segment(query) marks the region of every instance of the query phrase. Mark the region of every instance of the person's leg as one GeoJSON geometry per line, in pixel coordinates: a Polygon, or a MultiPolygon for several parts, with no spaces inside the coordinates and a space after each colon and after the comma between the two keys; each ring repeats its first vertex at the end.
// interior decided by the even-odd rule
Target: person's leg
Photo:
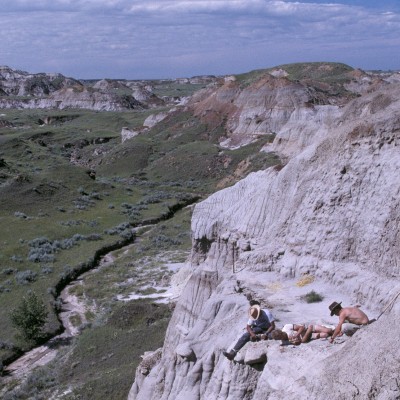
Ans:
{"type": "Polygon", "coordinates": [[[329,337],[330,336],[332,335],[328,333],[316,333],[316,339],[325,339],[329,337]]]}
{"type": "MultiPolygon", "coordinates": [[[[246,343],[250,341],[250,334],[246,331],[239,339],[234,346],[232,350],[228,351],[230,352],[224,351],[223,353],[229,360],[233,360],[237,353],[246,343]]],[[[264,333],[265,331],[262,329],[257,327],[252,330],[256,334],[264,333]]]]}
{"type": "Polygon", "coordinates": [[[329,336],[333,334],[333,329],[327,327],[322,325],[314,325],[314,332],[317,333],[326,335],[328,336],[319,336],[321,337],[325,337],[329,336]]]}
{"type": "Polygon", "coordinates": [[[342,333],[343,333],[348,336],[352,336],[356,331],[360,329],[361,326],[359,325],[354,324],[350,323],[344,323],[342,326],[342,333]]]}
{"type": "Polygon", "coordinates": [[[312,340],[319,339],[323,339],[327,338],[332,335],[331,334],[325,333],[313,333],[311,337],[312,340]]]}
{"type": "Polygon", "coordinates": [[[250,341],[250,334],[247,332],[245,332],[239,339],[233,348],[234,351],[237,352],[249,341],[250,341]]]}
{"type": "Polygon", "coordinates": [[[314,329],[313,325],[309,325],[304,335],[302,336],[301,343],[305,343],[309,342],[312,336],[312,334],[314,330],[313,327],[314,329]]]}
{"type": "Polygon", "coordinates": [[[245,332],[239,339],[234,346],[233,349],[228,352],[229,351],[224,351],[223,354],[226,357],[230,360],[233,360],[235,357],[238,351],[249,341],[250,341],[250,334],[247,332],[245,332]]]}

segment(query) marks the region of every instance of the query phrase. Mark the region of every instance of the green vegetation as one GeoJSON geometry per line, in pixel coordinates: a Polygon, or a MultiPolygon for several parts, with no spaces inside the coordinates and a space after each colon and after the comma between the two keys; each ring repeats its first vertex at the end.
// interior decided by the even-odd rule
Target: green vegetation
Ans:
{"type": "Polygon", "coordinates": [[[324,297],[313,290],[302,296],[302,300],[308,303],[322,302],[320,301],[322,301],[324,297]]]}
{"type": "Polygon", "coordinates": [[[290,81],[302,83],[310,88],[314,93],[316,103],[324,104],[326,100],[324,95],[331,97],[336,97],[338,102],[342,98],[352,98],[357,95],[345,89],[345,84],[349,83],[353,78],[352,73],[354,69],[346,64],[329,62],[312,62],[310,63],[297,63],[280,65],[272,68],[256,70],[235,76],[241,87],[246,87],[253,84],[273,71],[283,70],[286,74],[286,78],[290,81]]]}
{"type": "Polygon", "coordinates": [[[60,384],[67,385],[72,381],[77,389],[67,398],[72,399],[78,394],[84,398],[92,398],[99,399],[103,398],[126,399],[134,375],[142,354],[150,349],[156,349],[162,346],[165,332],[172,311],[167,305],[146,303],[142,300],[116,306],[109,316],[106,324],[101,326],[85,330],[80,337],[79,342],[61,370],[62,374],[60,384]]]}
{"type": "Polygon", "coordinates": [[[108,314],[107,322],[83,331],[72,351],[62,351],[55,361],[44,367],[37,368],[21,386],[10,390],[4,395],[3,400],[47,399],[56,394],[65,393],[63,399],[105,399],[126,400],[130,387],[142,354],[150,349],[156,349],[162,346],[165,332],[172,310],[168,305],[150,303],[142,300],[119,304],[108,314]]]}
{"type": "Polygon", "coordinates": [[[10,312],[10,318],[13,325],[18,329],[20,337],[27,342],[38,343],[43,337],[43,329],[47,319],[48,312],[44,303],[34,292],[29,292],[22,300],[21,304],[10,312]]]}
{"type": "MultiPolygon", "coordinates": [[[[140,128],[147,116],[159,110],[116,112],[99,112],[80,110],[0,110],[1,118],[9,123],[0,128],[0,220],[2,227],[0,238],[0,365],[7,364],[22,352],[30,349],[31,343],[13,343],[19,328],[11,323],[9,312],[30,290],[42,301],[48,314],[42,333],[47,336],[55,335],[61,328],[57,315],[61,308],[60,291],[71,282],[82,275],[82,283],[70,291],[89,306],[83,316],[73,315],[70,322],[82,332],[54,362],[51,367],[44,367],[42,375],[35,372],[20,387],[18,382],[11,382],[3,398],[45,398],[49,391],[72,389],[72,393],[62,398],[110,398],[125,398],[142,353],[161,346],[171,312],[167,305],[149,303],[155,300],[162,300],[173,272],[171,265],[184,262],[188,257],[191,245],[190,228],[191,208],[186,207],[216,190],[232,184],[252,171],[278,164],[278,157],[259,151],[273,136],[266,136],[251,144],[236,150],[220,149],[218,137],[224,132],[224,126],[210,127],[187,111],[172,113],[155,127],[136,137],[121,143],[120,132],[123,127],[140,128]],[[115,259],[112,264],[100,263],[102,256],[111,253],[115,259]],[[97,272],[81,275],[97,266],[97,272]],[[128,300],[140,297],[152,296],[139,300],[128,300]]],[[[190,94],[204,85],[176,85],[165,81],[156,87],[157,93],[169,96],[190,94]]]]}
{"type": "Polygon", "coordinates": [[[286,71],[288,80],[296,81],[309,80],[332,83],[344,83],[350,81],[349,73],[355,69],[345,64],[329,62],[311,62],[309,63],[296,63],[279,65],[272,68],[263,69],[251,71],[246,73],[235,76],[242,86],[247,86],[254,83],[268,73],[278,70],[286,71]]]}
{"type": "Polygon", "coordinates": [[[281,65],[274,68],[275,69],[282,69],[286,71],[290,80],[298,80],[300,81],[305,79],[325,82],[338,83],[351,81],[348,73],[354,70],[353,68],[345,64],[328,62],[313,62],[311,63],[297,63],[281,65]]]}
{"type": "Polygon", "coordinates": [[[48,366],[35,369],[22,384],[21,386],[17,386],[6,393],[2,398],[4,400],[28,400],[32,399],[39,400],[47,400],[50,392],[57,384],[57,380],[58,376],[53,364],[48,365],[48,366]]]}
{"type": "Polygon", "coordinates": [[[241,87],[246,87],[254,83],[260,79],[264,76],[269,72],[267,69],[260,69],[258,70],[254,70],[246,73],[240,74],[239,74],[235,76],[238,82],[240,83],[241,87]]]}
{"type": "Polygon", "coordinates": [[[152,81],[154,87],[153,92],[159,97],[167,96],[170,97],[175,97],[190,96],[196,91],[206,87],[206,84],[200,84],[180,83],[173,81],[164,80],[166,81],[152,81]]]}

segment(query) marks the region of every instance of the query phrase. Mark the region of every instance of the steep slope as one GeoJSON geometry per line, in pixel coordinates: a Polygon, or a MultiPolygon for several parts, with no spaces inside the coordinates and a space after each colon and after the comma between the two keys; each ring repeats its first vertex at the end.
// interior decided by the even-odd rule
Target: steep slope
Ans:
{"type": "MultiPolygon", "coordinates": [[[[220,139],[220,144],[230,149],[249,143],[266,134],[276,134],[285,142],[285,146],[278,146],[282,156],[289,156],[300,151],[306,146],[324,136],[331,127],[333,121],[340,123],[341,108],[361,93],[387,86],[387,82],[377,76],[337,63],[304,63],[285,65],[267,70],[261,70],[237,76],[226,77],[217,89],[210,87],[195,94],[189,104],[195,115],[212,127],[223,123],[225,134],[220,139]]],[[[277,141],[274,147],[266,150],[277,150],[277,141]]]]}
{"type": "MultiPolygon", "coordinates": [[[[400,305],[395,296],[400,292],[399,245],[400,181],[398,177],[400,134],[400,85],[381,83],[374,90],[331,110],[332,104],[319,105],[320,111],[313,106],[309,115],[305,105],[310,99],[299,85],[268,79],[269,84],[257,82],[274,97],[278,86],[282,102],[293,103],[288,113],[275,105],[269,118],[263,117],[264,131],[274,129],[276,137],[272,147],[289,158],[283,169],[273,168],[252,174],[232,187],[216,193],[195,207],[192,222],[192,275],[177,305],[167,332],[161,359],[152,360],[145,373],[139,368],[128,399],[183,399],[324,399],[369,398],[394,399],[399,397],[398,369],[400,354],[396,335],[389,333],[400,321],[400,305]],[[314,321],[334,324],[336,320],[329,317],[328,304],[335,300],[361,305],[372,318],[386,312],[375,322],[341,344],[331,345],[323,341],[316,341],[295,349],[283,349],[273,341],[245,345],[234,363],[229,361],[220,352],[233,344],[240,335],[246,320],[248,301],[251,297],[259,299],[275,313],[279,327],[288,322],[314,321]],[[311,287],[326,297],[318,306],[301,303],[299,299],[311,287]],[[313,277],[313,283],[300,289],[295,283],[304,276],[313,277]],[[266,365],[257,362],[259,354],[267,354],[266,365]],[[303,118],[296,124],[293,117],[300,114],[303,118]]],[[[243,117],[260,99],[255,100],[248,108],[243,100],[244,92],[233,82],[226,82],[217,92],[203,93],[194,106],[203,119],[215,111],[228,116],[227,123],[239,135],[229,137],[230,144],[242,144],[254,130],[253,122],[245,125],[243,117]]],[[[256,114],[271,112],[260,106],[256,114]]]]}

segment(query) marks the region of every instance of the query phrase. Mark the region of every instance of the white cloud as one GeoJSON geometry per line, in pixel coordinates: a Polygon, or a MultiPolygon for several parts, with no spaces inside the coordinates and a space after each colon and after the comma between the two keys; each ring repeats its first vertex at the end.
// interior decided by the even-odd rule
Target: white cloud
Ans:
{"type": "Polygon", "coordinates": [[[173,0],[143,1],[133,0],[15,0],[0,9],[0,38],[2,59],[0,63],[21,69],[45,71],[47,65],[73,77],[77,70],[80,77],[95,77],[94,73],[106,76],[145,77],[158,71],[158,77],[169,75],[192,75],[203,73],[243,72],[250,69],[303,60],[338,60],[366,68],[393,67],[398,60],[393,61],[394,49],[399,45],[400,15],[394,11],[370,9],[342,4],[321,4],[307,2],[252,0],[173,0]],[[379,49],[380,57],[375,60],[371,55],[371,49],[379,49]]]}

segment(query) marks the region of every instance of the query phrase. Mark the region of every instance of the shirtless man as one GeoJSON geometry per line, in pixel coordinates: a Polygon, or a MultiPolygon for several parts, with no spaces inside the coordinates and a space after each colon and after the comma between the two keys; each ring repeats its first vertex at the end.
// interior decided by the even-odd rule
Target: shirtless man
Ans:
{"type": "Polygon", "coordinates": [[[342,308],[341,303],[333,302],[329,307],[331,312],[331,316],[336,315],[339,317],[339,322],[334,331],[330,340],[330,343],[334,343],[334,339],[344,333],[348,336],[352,336],[358,329],[365,325],[368,325],[370,321],[366,314],[363,311],[356,307],[346,307],[342,308]]]}

